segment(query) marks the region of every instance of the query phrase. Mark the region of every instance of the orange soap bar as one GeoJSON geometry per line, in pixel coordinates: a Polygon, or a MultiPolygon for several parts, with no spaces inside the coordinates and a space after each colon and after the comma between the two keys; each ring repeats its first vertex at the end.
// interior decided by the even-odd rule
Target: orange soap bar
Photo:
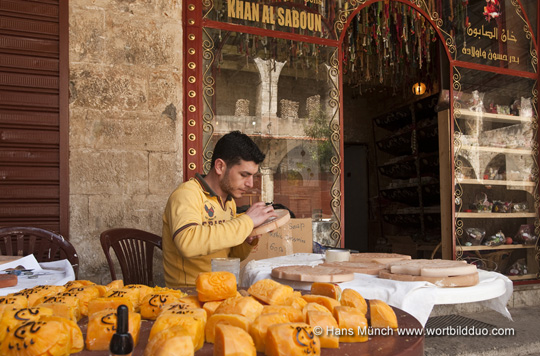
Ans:
{"type": "Polygon", "coordinates": [[[236,326],[241,328],[248,332],[251,324],[251,321],[247,318],[241,315],[229,314],[213,314],[208,320],[206,324],[205,331],[205,336],[206,342],[210,343],[214,343],[215,337],[215,331],[216,325],[220,324],[224,324],[236,326]]]}
{"type": "Polygon", "coordinates": [[[335,299],[326,296],[309,294],[307,295],[303,295],[302,298],[306,300],[309,303],[316,303],[321,305],[325,307],[332,313],[334,308],[341,305],[341,303],[335,299]]]}
{"type": "Polygon", "coordinates": [[[196,280],[196,289],[198,293],[198,298],[200,302],[218,301],[233,297],[237,295],[237,287],[235,275],[229,272],[222,271],[218,272],[204,272],[199,274],[196,280]]]}
{"type": "Polygon", "coordinates": [[[371,326],[374,328],[384,328],[389,327],[393,329],[397,329],[398,323],[396,315],[393,309],[386,303],[380,300],[370,300],[370,312],[371,326]]]}
{"type": "Polygon", "coordinates": [[[366,301],[361,294],[356,291],[352,289],[346,289],[342,291],[341,301],[341,305],[353,307],[358,309],[365,315],[367,312],[367,305],[366,301]]]}
{"type": "Polygon", "coordinates": [[[342,291],[340,286],[336,284],[332,283],[320,282],[314,282],[311,287],[311,294],[316,295],[321,295],[329,297],[335,299],[339,301],[340,300],[342,291]]]}
{"type": "Polygon", "coordinates": [[[246,317],[252,321],[256,318],[261,314],[264,306],[252,297],[233,297],[225,300],[217,307],[213,314],[237,314],[242,315],[246,317]]]}
{"type": "Polygon", "coordinates": [[[321,354],[319,337],[314,334],[312,327],[305,323],[287,323],[285,324],[276,324],[269,326],[267,333],[265,354],[268,356],[280,356],[303,355],[309,355],[316,356],[321,354]]]}
{"type": "Polygon", "coordinates": [[[255,348],[254,343],[250,335],[243,329],[235,326],[224,324],[219,324],[216,326],[214,346],[214,356],[256,356],[257,352],[255,348]]]}
{"type": "MultiPolygon", "coordinates": [[[[117,319],[117,314],[116,310],[103,310],[101,311],[90,314],[88,322],[86,338],[86,348],[89,350],[109,350],[109,344],[112,337],[116,331],[117,319]]],[[[134,344],[135,346],[138,341],[141,324],[141,315],[130,310],[128,318],[128,329],[133,338],[134,344]]]]}
{"type": "Polygon", "coordinates": [[[290,298],[294,292],[293,288],[289,286],[281,284],[273,280],[269,279],[264,279],[256,282],[248,288],[248,292],[250,295],[263,302],[270,305],[284,305],[290,298]]]}
{"type": "Polygon", "coordinates": [[[289,323],[290,321],[286,316],[278,313],[271,313],[269,314],[262,314],[251,324],[249,332],[254,342],[257,351],[261,352],[265,352],[265,348],[266,336],[268,328],[271,325],[283,323],[289,323]]]}
{"type": "Polygon", "coordinates": [[[364,342],[368,341],[368,324],[365,315],[357,308],[345,306],[338,306],[334,308],[334,315],[340,330],[352,330],[353,334],[352,336],[347,333],[343,333],[340,337],[340,342],[364,342]]]}
{"type": "Polygon", "coordinates": [[[184,326],[176,325],[161,331],[152,337],[148,342],[144,352],[144,356],[193,356],[195,351],[192,338],[184,326]]]}

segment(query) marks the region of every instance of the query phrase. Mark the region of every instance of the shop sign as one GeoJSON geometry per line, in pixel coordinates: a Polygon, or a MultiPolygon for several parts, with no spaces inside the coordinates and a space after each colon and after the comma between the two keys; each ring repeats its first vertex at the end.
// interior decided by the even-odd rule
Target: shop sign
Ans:
{"type": "MultiPolygon", "coordinates": [[[[508,42],[512,42],[517,43],[517,39],[514,35],[513,31],[504,29],[499,32],[498,27],[494,27],[491,31],[485,29],[484,24],[480,27],[474,27],[469,24],[466,33],[468,38],[477,39],[477,40],[486,39],[498,41],[505,43],[508,42]]],[[[462,49],[462,54],[474,58],[481,58],[493,61],[502,61],[510,63],[515,63],[519,64],[519,57],[517,56],[498,53],[488,49],[479,48],[474,46],[468,47],[465,44],[462,49]]]]}
{"type": "MultiPolygon", "coordinates": [[[[247,1],[237,0],[227,0],[227,9],[228,17],[258,23],[277,25],[297,29],[307,30],[315,32],[322,32],[322,19],[320,14],[301,10],[297,10],[293,8],[287,8],[247,1]]],[[[322,0],[311,0],[308,2],[319,3],[322,0]]]]}

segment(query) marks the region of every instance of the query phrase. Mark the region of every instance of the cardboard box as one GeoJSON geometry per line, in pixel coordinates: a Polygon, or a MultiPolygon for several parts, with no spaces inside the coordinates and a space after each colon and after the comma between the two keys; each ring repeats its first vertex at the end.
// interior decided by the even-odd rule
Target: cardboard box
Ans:
{"type": "Polygon", "coordinates": [[[312,222],[311,218],[305,218],[303,219],[290,219],[287,224],[273,231],[262,235],[257,246],[254,247],[250,255],[245,260],[241,262],[241,269],[250,261],[288,255],[295,253],[312,253],[312,222]]]}

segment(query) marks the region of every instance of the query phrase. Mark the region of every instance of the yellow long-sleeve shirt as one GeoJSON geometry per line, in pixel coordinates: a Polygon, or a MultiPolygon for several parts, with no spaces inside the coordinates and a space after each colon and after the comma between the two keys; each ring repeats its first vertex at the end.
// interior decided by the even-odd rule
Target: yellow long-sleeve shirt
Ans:
{"type": "Polygon", "coordinates": [[[166,286],[172,288],[193,286],[199,273],[211,271],[211,258],[238,257],[242,260],[248,256],[253,247],[244,241],[253,229],[253,222],[248,215],[236,215],[236,203],[230,196],[224,203],[208,185],[198,173],[196,177],[179,185],[169,198],[163,216],[163,229],[162,234],[163,260],[166,286]]]}

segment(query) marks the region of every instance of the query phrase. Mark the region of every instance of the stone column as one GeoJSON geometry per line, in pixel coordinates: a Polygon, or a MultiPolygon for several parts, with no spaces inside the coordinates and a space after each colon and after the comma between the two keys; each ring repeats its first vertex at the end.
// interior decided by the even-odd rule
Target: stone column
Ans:
{"type": "Polygon", "coordinates": [[[262,175],[261,180],[261,197],[262,201],[267,202],[274,202],[274,176],[273,178],[274,171],[269,167],[260,167],[261,175],[262,175]]]}
{"type": "MultiPolygon", "coordinates": [[[[255,58],[254,61],[259,71],[261,81],[257,89],[258,95],[257,94],[258,100],[256,107],[256,115],[261,118],[260,132],[265,134],[276,133],[277,131],[277,127],[272,127],[272,123],[271,119],[277,118],[278,83],[280,74],[281,71],[286,62],[279,62],[272,59],[265,60],[260,58],[255,58]]],[[[274,120],[274,126],[277,126],[277,120],[274,120]]]]}

